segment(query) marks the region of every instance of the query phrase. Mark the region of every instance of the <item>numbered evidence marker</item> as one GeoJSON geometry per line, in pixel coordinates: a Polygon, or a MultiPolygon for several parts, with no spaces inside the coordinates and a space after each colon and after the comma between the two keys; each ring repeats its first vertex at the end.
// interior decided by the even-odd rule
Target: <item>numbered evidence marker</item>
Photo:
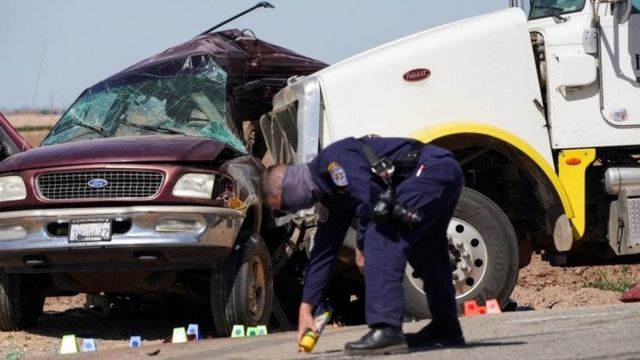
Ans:
{"type": "Polygon", "coordinates": [[[187,330],[187,336],[188,340],[201,340],[202,336],[200,332],[198,324],[189,324],[187,330]]]}
{"type": "Polygon", "coordinates": [[[501,313],[500,305],[499,304],[496,299],[491,299],[486,301],[486,310],[487,314],[492,314],[501,313]]]}
{"type": "Polygon", "coordinates": [[[184,327],[179,327],[181,328],[174,328],[173,330],[172,343],[182,343],[187,342],[187,337],[186,332],[184,327]]]}
{"type": "Polygon", "coordinates": [[[244,337],[245,335],[245,330],[243,325],[234,325],[232,329],[231,336],[232,338],[239,337],[244,337]]]}
{"type": "Polygon", "coordinates": [[[131,336],[129,342],[129,346],[134,348],[141,347],[141,345],[142,341],[140,336],[131,336]]]}
{"type": "Polygon", "coordinates": [[[84,352],[93,352],[97,351],[95,339],[82,339],[81,347],[81,351],[84,352]]]}
{"type": "Polygon", "coordinates": [[[257,336],[265,336],[268,334],[267,327],[266,325],[258,325],[256,328],[257,332],[257,336]]]}
{"type": "Polygon", "coordinates": [[[64,335],[62,339],[62,341],[59,354],[65,354],[76,353],[78,352],[78,348],[75,335],[64,335]]]}

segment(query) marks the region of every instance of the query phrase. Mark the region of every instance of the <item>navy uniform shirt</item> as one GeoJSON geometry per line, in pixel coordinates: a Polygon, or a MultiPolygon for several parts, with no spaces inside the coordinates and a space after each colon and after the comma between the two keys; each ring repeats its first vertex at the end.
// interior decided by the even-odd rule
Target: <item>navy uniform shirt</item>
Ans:
{"type": "MultiPolygon", "coordinates": [[[[319,304],[323,297],[325,289],[330,277],[332,268],[347,231],[355,213],[357,220],[357,246],[362,249],[363,235],[370,224],[371,211],[376,203],[384,185],[377,175],[372,172],[370,163],[364,155],[360,141],[350,137],[332,144],[320,152],[309,164],[310,171],[314,181],[323,194],[324,200],[320,202],[328,211],[328,218],[320,220],[309,262],[303,294],[303,301],[313,305],[319,304]]],[[[412,149],[417,141],[404,138],[368,138],[364,140],[376,153],[380,158],[384,157],[392,161],[396,160],[412,149]]],[[[448,151],[427,144],[431,151],[449,153],[448,151]]]]}

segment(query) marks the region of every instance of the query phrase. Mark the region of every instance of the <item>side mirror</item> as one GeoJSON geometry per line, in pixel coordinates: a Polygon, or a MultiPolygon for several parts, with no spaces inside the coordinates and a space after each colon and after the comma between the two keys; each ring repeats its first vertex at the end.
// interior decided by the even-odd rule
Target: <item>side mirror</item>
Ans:
{"type": "Polygon", "coordinates": [[[632,4],[632,0],[620,0],[613,3],[614,9],[614,15],[616,22],[620,24],[624,23],[628,20],[632,10],[633,5],[632,4]]]}

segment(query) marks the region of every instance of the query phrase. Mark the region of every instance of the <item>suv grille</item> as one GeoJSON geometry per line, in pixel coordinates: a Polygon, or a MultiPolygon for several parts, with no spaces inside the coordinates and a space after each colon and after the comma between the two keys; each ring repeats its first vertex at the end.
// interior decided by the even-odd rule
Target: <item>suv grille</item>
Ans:
{"type": "Polygon", "coordinates": [[[106,198],[110,199],[127,198],[142,198],[154,196],[159,190],[164,178],[163,173],[152,171],[139,171],[117,170],[115,171],[92,171],[51,173],[39,175],[37,179],[37,185],[40,196],[46,199],[56,200],[73,199],[87,199],[106,198]]]}

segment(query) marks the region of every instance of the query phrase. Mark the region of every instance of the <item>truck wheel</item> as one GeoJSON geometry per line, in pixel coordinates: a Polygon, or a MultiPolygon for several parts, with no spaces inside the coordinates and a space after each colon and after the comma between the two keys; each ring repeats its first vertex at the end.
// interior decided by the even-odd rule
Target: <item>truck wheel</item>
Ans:
{"type": "MultiPolygon", "coordinates": [[[[448,229],[448,234],[450,254],[456,298],[459,305],[465,301],[474,299],[482,301],[496,298],[501,305],[505,304],[512,292],[517,279],[518,269],[518,258],[517,239],[514,229],[504,212],[487,197],[471,189],[464,188],[448,229]]],[[[408,264],[404,276],[405,310],[411,318],[429,318],[430,314],[423,288],[423,281],[416,277],[412,268],[408,264]]]]}
{"type": "Polygon", "coordinates": [[[226,260],[213,269],[211,279],[210,290],[211,308],[215,332],[221,336],[229,336],[234,324],[253,325],[267,325],[270,319],[273,300],[273,280],[270,257],[266,244],[258,235],[243,231],[239,235],[231,253],[226,260]]]}
{"type": "Polygon", "coordinates": [[[44,297],[29,295],[29,283],[27,278],[19,274],[9,274],[2,272],[0,274],[0,331],[12,331],[25,329],[35,325],[43,311],[44,297]]]}

